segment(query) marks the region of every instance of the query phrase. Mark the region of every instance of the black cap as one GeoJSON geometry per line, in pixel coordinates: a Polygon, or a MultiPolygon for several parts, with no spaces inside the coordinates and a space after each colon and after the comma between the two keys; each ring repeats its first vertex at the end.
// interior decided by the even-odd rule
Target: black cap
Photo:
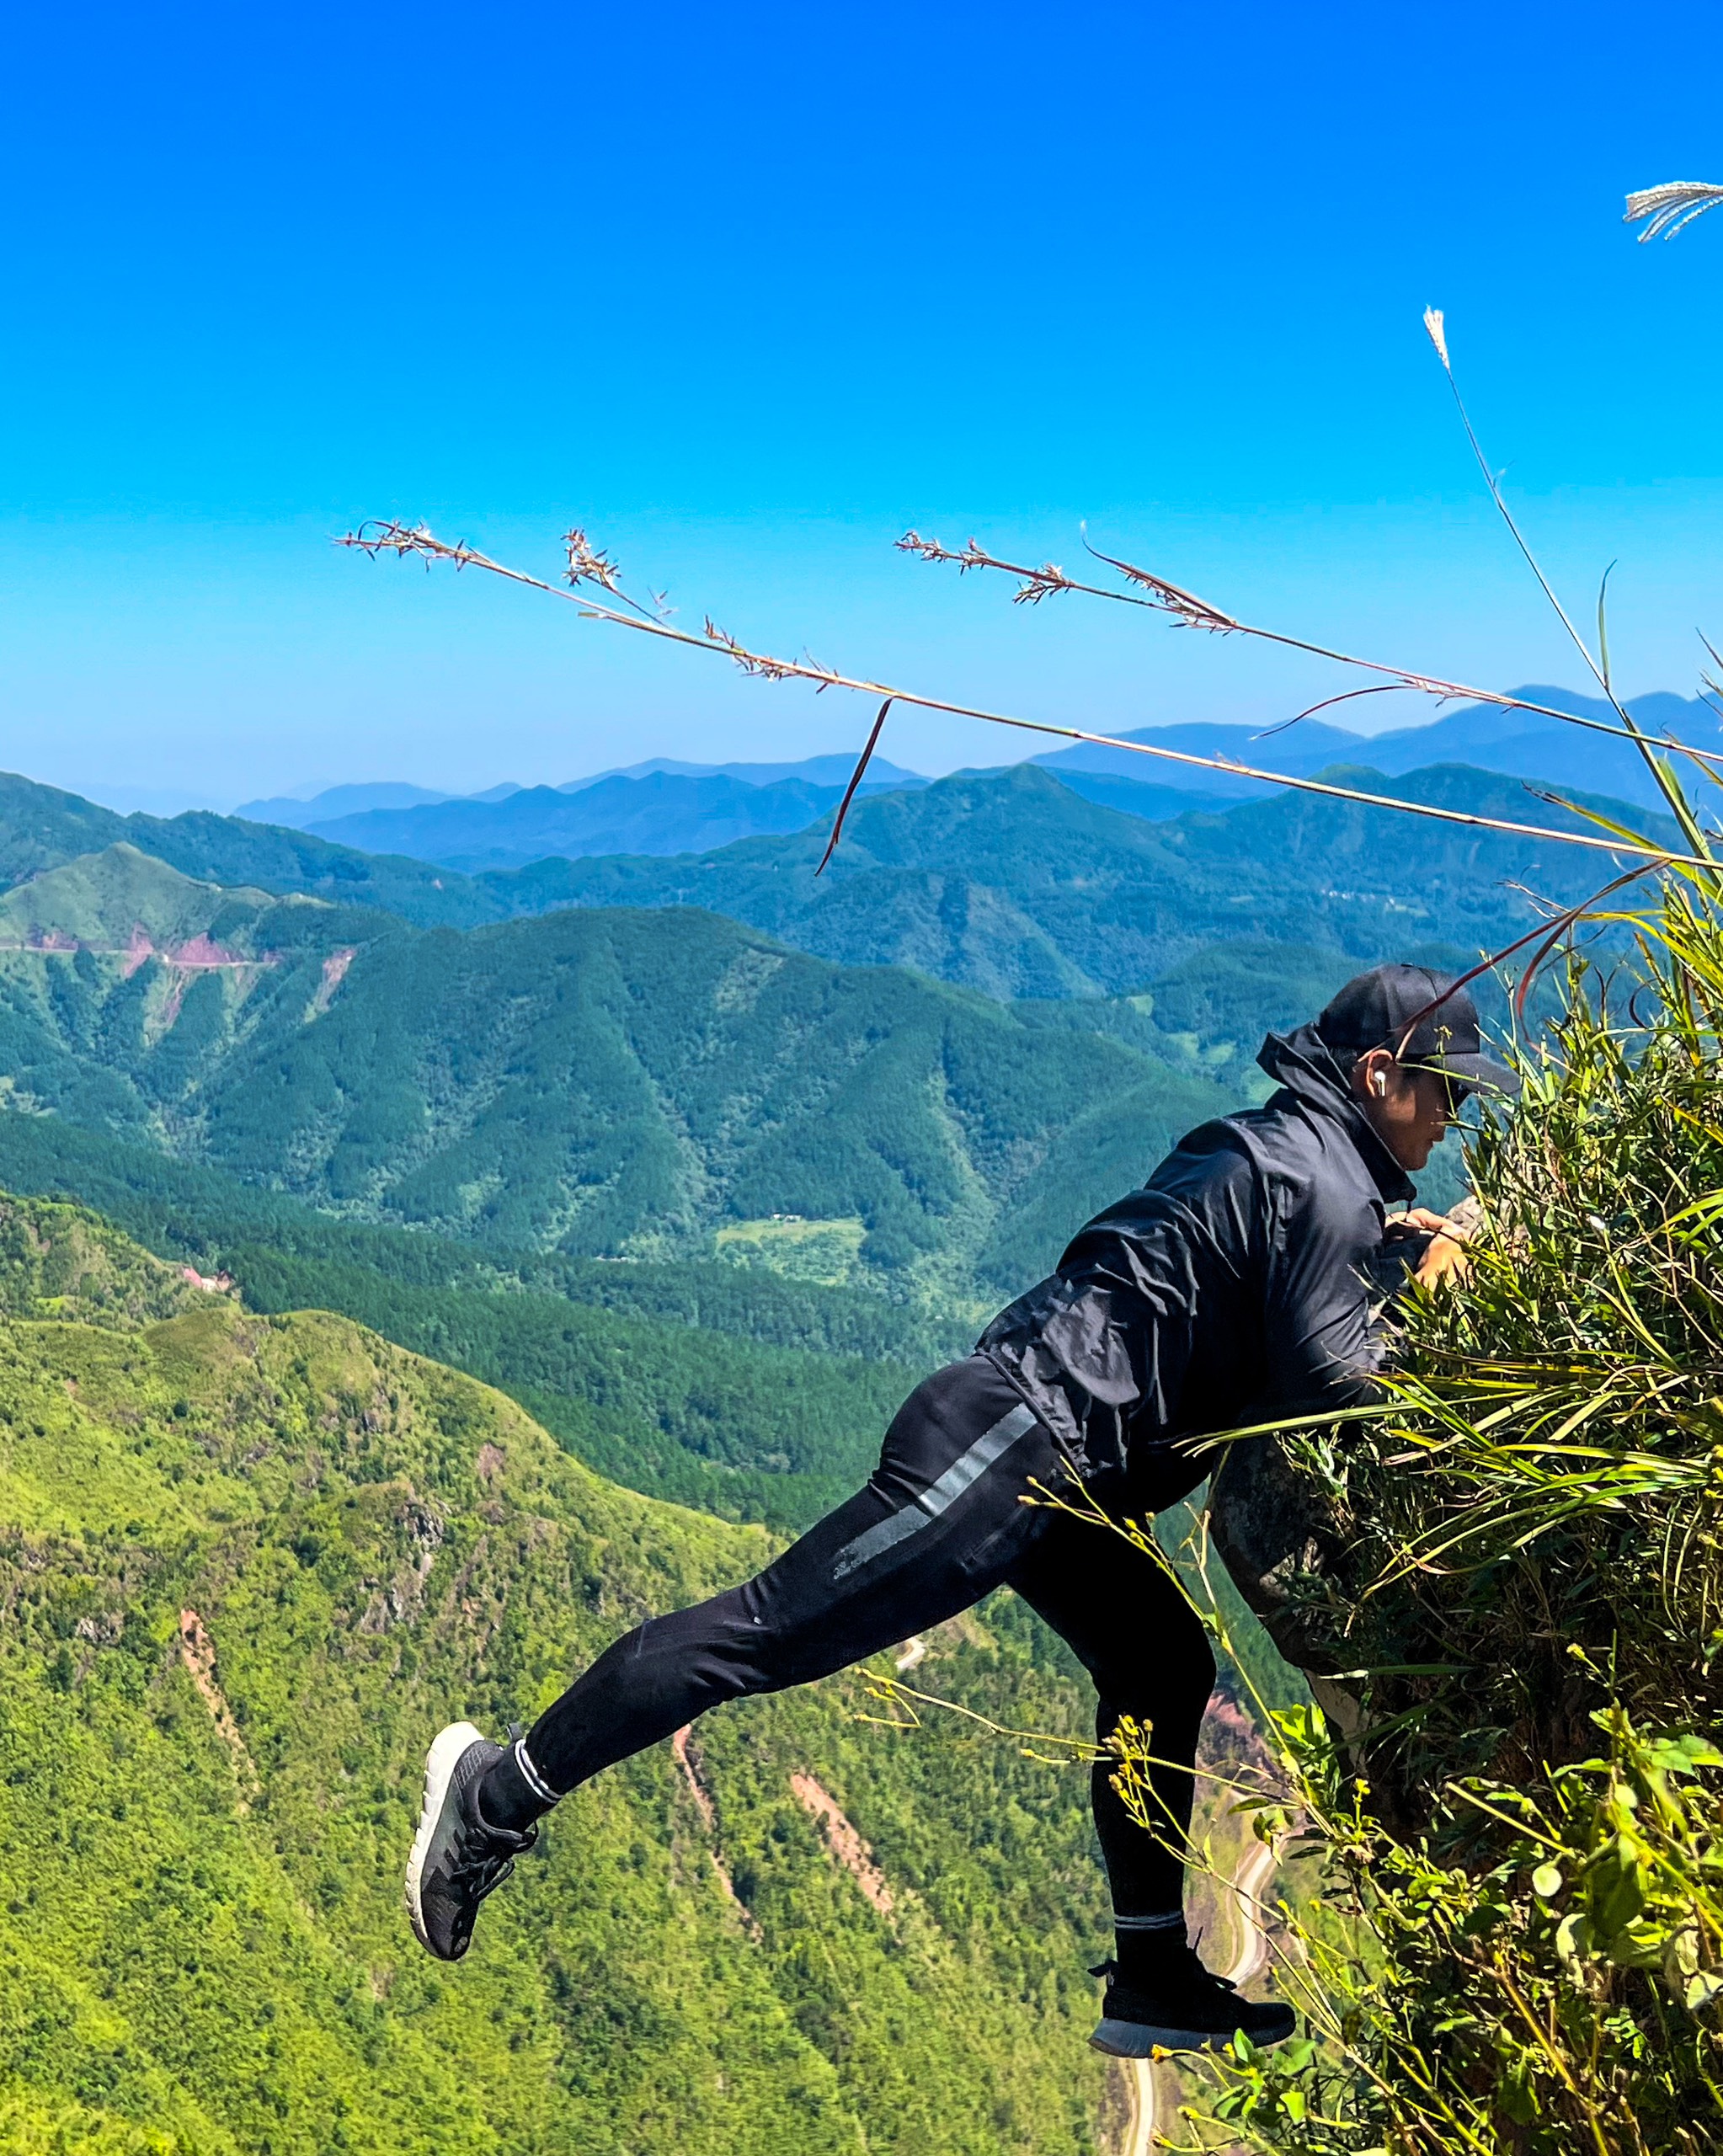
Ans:
{"type": "Polygon", "coordinates": [[[1315,1022],[1320,1036],[1331,1049],[1357,1054],[1385,1047],[1401,1065],[1438,1071],[1471,1086],[1486,1086],[1503,1092],[1518,1092],[1520,1081],[1507,1066],[1484,1053],[1477,1009],[1466,989],[1450,986],[1454,979],[1421,967],[1387,963],[1357,976],[1342,987],[1315,1022]]]}

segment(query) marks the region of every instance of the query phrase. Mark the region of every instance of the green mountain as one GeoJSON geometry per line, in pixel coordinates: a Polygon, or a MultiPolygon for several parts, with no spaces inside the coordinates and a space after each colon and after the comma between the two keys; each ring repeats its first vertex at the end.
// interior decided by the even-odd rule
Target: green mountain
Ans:
{"type": "MultiPolygon", "coordinates": [[[[141,959],[158,950],[168,952],[207,937],[215,921],[226,915],[227,942],[236,942],[236,931],[278,903],[259,889],[227,890],[191,879],[124,841],[99,854],[44,873],[0,896],[0,947],[73,950],[82,945],[100,947],[121,921],[131,924],[125,944],[113,947],[115,953],[141,959]]],[[[222,947],[211,938],[212,953],[222,947]]]]}
{"type": "MultiPolygon", "coordinates": [[[[0,1116],[0,1183],[24,1193],[75,1194],[177,1262],[164,1274],[179,1300],[140,1304],[131,1283],[114,1288],[157,1315],[199,1297],[184,1276],[233,1278],[251,1308],[275,1314],[312,1305],[332,1309],[506,1390],[576,1456],[625,1486],[728,1518],[798,1531],[849,1493],[872,1468],[883,1426],[920,1376],[968,1348],[975,1327],[939,1323],[852,1286],[839,1290],[723,1264],[602,1264],[553,1255],[483,1251],[432,1235],[339,1221],[296,1202],[45,1117],[0,1116]]],[[[0,1218],[0,1284],[30,1257],[13,1225],[0,1218]]],[[[43,1297],[61,1291],[44,1274],[43,1297]]]]}
{"type": "MultiPolygon", "coordinates": [[[[1210,943],[1269,941],[1335,949],[1366,962],[1430,942],[1470,953],[1497,947],[1533,921],[1522,885],[1569,903],[1607,876],[1606,856],[1293,793],[1168,818],[1165,788],[1147,789],[1153,820],[1074,791],[1047,768],[1027,764],[858,799],[831,868],[816,882],[826,824],[687,855],[556,858],[472,878],[417,862],[356,852],[292,831],[205,815],[126,818],[20,778],[0,778],[0,881],[14,881],[120,842],[199,879],[386,910],[421,926],[468,926],[571,906],[699,906],[743,921],[797,947],[843,964],[903,965],[1006,1001],[1133,994],[1210,943]]],[[[1367,768],[1331,773],[1361,787],[1523,823],[1587,829],[1573,812],[1539,798],[1523,781],[1457,764],[1416,770],[1390,780],[1367,768]]],[[[1573,794],[1575,802],[1667,839],[1671,828],[1646,810],[1599,796],[1573,794]]],[[[1118,805],[1138,802],[1128,782],[1107,780],[1102,790],[1118,805]]]]}
{"type": "Polygon", "coordinates": [[[0,1097],[29,1113],[57,1113],[90,1125],[160,1134],[163,1117],[200,1070],[262,1027],[303,1024],[333,994],[358,947],[397,926],[378,911],[251,889],[231,889],[188,877],[125,842],[41,873],[0,898],[0,1097]]]}
{"type": "Polygon", "coordinates": [[[11,774],[0,774],[0,883],[16,883],[90,853],[126,844],[195,879],[231,889],[252,885],[278,894],[297,893],[346,905],[378,907],[408,920],[466,926],[513,910],[454,872],[423,862],[365,855],[294,830],[196,811],[165,819],[140,812],[124,816],[75,795],[11,774]]]}
{"type": "Polygon", "coordinates": [[[90,930],[90,940],[0,949],[0,1054],[16,1105],[123,1135],[344,1212],[522,1249],[639,1259],[708,1255],[728,1239],[733,1257],[834,1279],[867,1278],[963,1303],[1045,1267],[1071,1227],[1144,1173],[1172,1137],[1226,1104],[1208,1081],[1101,1036],[1027,1027],[995,1003],[899,970],[837,969],[706,913],[580,910],[461,933],[410,929],[371,911],[225,893],[153,874],[184,927],[200,898],[210,923],[195,952],[142,950],[133,919],[140,857],[114,849],[45,876],[56,913],[90,930]]]}
{"type": "Polygon", "coordinates": [[[183,1267],[163,1262],[86,1209],[61,1203],[33,1202],[0,1190],[0,1310],[8,1315],[35,1320],[62,1320],[127,1329],[173,1318],[202,1305],[207,1292],[183,1267]]]}
{"type": "MultiPolygon", "coordinates": [[[[1205,947],[1243,939],[1331,948],[1367,964],[1432,942],[1474,953],[1501,946],[1537,918],[1522,886],[1569,904],[1607,879],[1608,856],[1299,794],[1153,823],[1080,798],[1043,768],[1022,765],[1000,772],[957,775],[921,790],[859,801],[826,876],[813,880],[825,833],[750,840],[688,858],[548,861],[486,886],[525,910],[557,905],[702,905],[842,964],[904,965],[1008,1000],[1132,994],[1205,947]]],[[[1461,811],[1558,828],[1587,829],[1575,814],[1532,797],[1521,782],[1454,765],[1388,780],[1368,770],[1334,773],[1347,783],[1461,811]]],[[[1639,809],[1584,796],[1583,804],[1670,839],[1671,828],[1639,809]]]]}
{"type": "MultiPolygon", "coordinates": [[[[88,1217],[11,1199],[0,1212],[0,1767],[8,1790],[0,1831],[0,2143],[63,2156],[403,2156],[483,2148],[511,2156],[923,2149],[974,2155],[1093,2148],[1107,2085],[1086,2042],[1095,1995],[1084,1972],[1105,1920],[1084,1817],[1085,1780],[995,1742],[867,1726],[848,1680],[732,1710],[600,1780],[563,1807],[457,1968],[435,1966],[410,1943],[397,1896],[424,1742],[445,1718],[529,1714],[638,1614],[707,1593],[760,1562],[765,1538],[617,1491],[575,1464],[504,1397],[327,1314],[260,1315],[182,1283],[88,1217]]],[[[1008,1601],[928,1642],[945,1694],[1021,1726],[1075,1732],[1080,1693],[1008,1601]]]]}

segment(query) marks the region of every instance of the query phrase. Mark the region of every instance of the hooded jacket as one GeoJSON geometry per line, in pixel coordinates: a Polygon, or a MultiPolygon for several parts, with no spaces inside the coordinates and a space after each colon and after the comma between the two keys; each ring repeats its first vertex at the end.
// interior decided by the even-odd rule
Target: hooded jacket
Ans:
{"type": "Polygon", "coordinates": [[[1187,1493],[1208,1475],[1210,1463],[1176,1449],[1180,1440],[1366,1399],[1390,1348],[1383,1308],[1404,1269],[1384,1259],[1386,1205],[1411,1199],[1415,1188],[1356,1103],[1345,1075],[1312,1024],[1284,1037],[1269,1035],[1256,1060],[1280,1087],[1264,1107],[1207,1123],[1183,1139],[1141,1188],[1102,1212],[1075,1236],[1054,1273],[999,1315],[977,1343],[1048,1424],[1086,1482],[1117,1486],[1151,1510],[1187,1493]]]}

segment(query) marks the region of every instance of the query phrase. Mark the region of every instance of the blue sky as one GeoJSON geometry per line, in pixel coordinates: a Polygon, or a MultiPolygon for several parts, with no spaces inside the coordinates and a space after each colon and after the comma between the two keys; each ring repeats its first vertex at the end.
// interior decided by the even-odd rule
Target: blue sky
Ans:
{"type": "MultiPolygon", "coordinates": [[[[1628,188],[1723,173],[1723,16],[1710,7],[1665,9],[1651,37],[1604,7],[862,8],[390,8],[15,11],[0,144],[9,211],[0,379],[0,764],[93,793],[211,799],[387,776],[456,788],[560,778],[644,755],[777,757],[851,744],[868,714],[617,638],[531,595],[336,552],[328,536],[366,515],[404,515],[552,572],[558,531],[579,520],[692,616],[913,685],[1085,724],[1283,718],[1330,680],[1263,653],[1062,602],[1033,611],[891,552],[905,525],[1070,562],[1080,523],[1238,611],[1490,685],[1581,679],[1484,504],[1418,318],[1440,304],[1475,418],[1534,538],[1582,614],[1611,558],[1617,671],[1628,691],[1693,687],[1696,623],[1723,627],[1723,401],[1716,396],[1723,213],[1672,245],[1637,246],[1619,219],[1628,188]]],[[[887,753],[930,771],[1011,753],[980,728],[899,718],[887,753]]]]}

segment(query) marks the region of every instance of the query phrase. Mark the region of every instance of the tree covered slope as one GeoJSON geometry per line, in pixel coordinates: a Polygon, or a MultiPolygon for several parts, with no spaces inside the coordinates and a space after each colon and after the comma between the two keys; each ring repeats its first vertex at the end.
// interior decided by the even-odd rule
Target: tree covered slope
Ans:
{"type": "MultiPolygon", "coordinates": [[[[1129,994],[1208,944],[1240,937],[1317,945],[1374,959],[1423,940],[1474,951],[1501,943],[1532,918],[1517,882],[1566,901],[1595,887],[1598,856],[1432,822],[1416,825],[1363,806],[1289,794],[1171,816],[1166,787],[1134,790],[1154,766],[1105,782],[1105,800],[1086,798],[1043,766],[1024,765],[859,798],[830,870],[813,878],[827,834],[824,814],[805,829],[663,858],[647,852],[544,861],[474,876],[395,857],[365,854],[294,831],[207,815],[126,818],[24,779],[0,776],[0,882],[13,881],[122,842],[201,880],[386,910],[419,925],[461,927],[568,906],[700,906],[741,920],[805,951],[846,964],[903,964],[1004,1000],[1129,994]]],[[[1356,786],[1524,823],[1580,827],[1580,818],[1539,798],[1523,780],[1453,762],[1387,777],[1365,768],[1337,773],[1356,786]]],[[[1590,793],[1571,797],[1624,822],[1667,830],[1648,810],[1590,793]]]]}
{"type": "MultiPolygon", "coordinates": [[[[1153,822],[1081,798],[1043,769],[1023,765],[1000,772],[958,774],[926,788],[857,802],[831,867],[817,884],[812,873],[825,845],[824,830],[750,840],[687,858],[548,861],[487,886],[524,910],[553,905],[699,905],[748,922],[800,947],[846,964],[902,964],[1007,999],[1129,994],[1208,944],[1243,938],[1322,946],[1370,963],[1432,942],[1475,952],[1502,944],[1535,918],[1520,883],[1564,901],[1580,898],[1608,875],[1606,857],[1432,821],[1417,824],[1363,805],[1294,794],[1153,822]]],[[[1456,764],[1388,780],[1368,770],[1335,773],[1352,786],[1546,827],[1587,828],[1572,812],[1534,798],[1521,782],[1456,764]]],[[[1601,803],[1619,822],[1669,829],[1640,808],[1601,803]]]]}
{"type": "Polygon", "coordinates": [[[35,1206],[21,1222],[0,1205],[0,1292],[32,1295],[34,1315],[64,1315],[56,1296],[76,1293],[81,1307],[169,1315],[200,1294],[184,1274],[232,1277],[249,1308],[275,1314],[310,1306],[331,1309],[509,1392],[577,1457],[627,1488],[790,1532],[803,1528],[851,1492],[873,1466],[884,1425],[920,1375],[968,1348],[975,1327],[943,1322],[852,1286],[840,1290],[717,1263],[645,1266],[475,1249],[420,1232],[367,1227],[44,1117],[0,1116],[0,1186],[38,1195],[67,1192],[94,1205],[177,1262],[163,1267],[79,1205],[35,1206]],[[52,1252],[37,1247],[38,1223],[58,1223],[52,1252]],[[121,1265],[117,1252],[150,1268],[141,1279],[121,1265]]]}
{"type": "Polygon", "coordinates": [[[229,888],[253,885],[278,894],[295,892],[345,905],[379,907],[407,919],[463,925],[498,917],[508,909],[455,873],[424,862],[368,855],[294,830],[196,811],[168,819],[143,814],[123,815],[71,793],[12,774],[0,773],[0,883],[14,883],[90,853],[125,843],[191,878],[229,888]]]}
{"type": "Polygon", "coordinates": [[[704,1254],[721,1230],[786,1215],[833,1225],[862,1274],[964,1296],[1052,1260],[1064,1234],[1145,1171],[1171,1138],[1226,1103],[1205,1080],[1102,1036],[1027,1027],[999,1005],[901,971],[832,967],[707,913],[580,909],[461,933],[410,929],[371,910],[218,891],[151,864],[152,895],[184,931],[201,904],[208,926],[192,947],[157,949],[136,920],[141,857],[119,847],[51,872],[3,903],[78,924],[78,931],[0,948],[0,1056],[15,1106],[112,1132],[351,1213],[521,1248],[645,1258],[704,1254]]]}
{"type": "MultiPolygon", "coordinates": [[[[0,2126],[9,2146],[113,2156],[349,2151],[647,2152],[1086,2150],[1094,2146],[1103,2072],[1084,2043],[1095,2001],[1084,1972],[1104,1917],[1086,1849],[1082,1779],[1019,1757],[1012,1747],[904,1737],[856,1723],[841,1683],[729,1711],[701,1726],[682,1762],[664,1746],[578,1794],[488,1914],[467,1962],[439,1968],[411,1944],[397,1885],[428,1734],[461,1711],[492,1726],[541,1706],[571,1671],[635,1620],[744,1575],[766,1551],[763,1536],[621,1492],[579,1466],[504,1397],[328,1315],[257,1315],[202,1292],[165,1319],[94,1298],[43,1320],[40,1280],[5,1269],[0,1335],[0,1768],[8,1788],[0,1825],[0,2126]],[[872,1860],[847,1865],[826,1801],[853,1824],[872,1860]]],[[[942,1690],[1048,1728],[1077,1725],[1076,1693],[1010,1636],[973,1625],[933,1646],[942,1690]]],[[[43,1251],[103,1243],[109,1274],[180,1289],[99,1225],[12,1200],[3,1221],[43,1251]]]]}

